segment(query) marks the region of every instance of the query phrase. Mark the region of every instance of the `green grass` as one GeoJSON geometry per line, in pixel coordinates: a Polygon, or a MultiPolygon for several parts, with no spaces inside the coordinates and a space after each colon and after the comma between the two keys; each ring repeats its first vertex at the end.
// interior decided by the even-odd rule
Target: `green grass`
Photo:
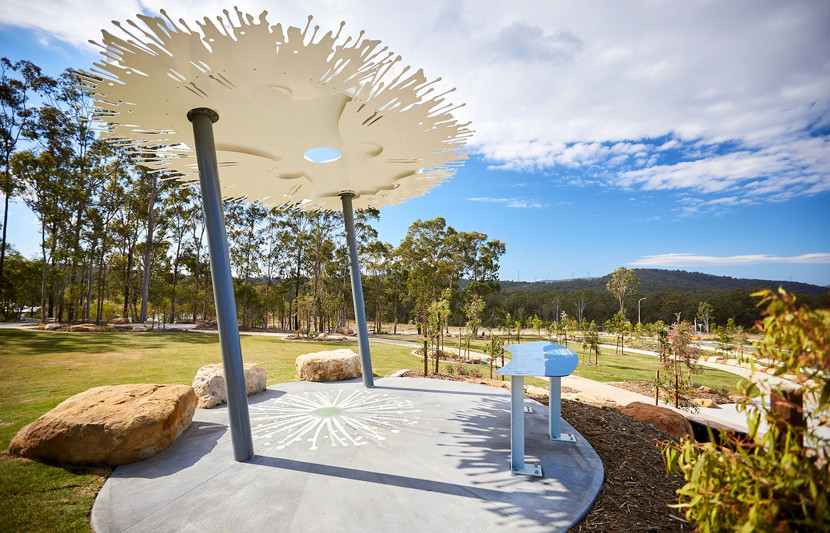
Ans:
{"type": "MultiPolygon", "coordinates": [[[[655,379],[655,372],[661,368],[658,357],[633,353],[628,353],[624,356],[614,354],[613,349],[600,348],[599,366],[586,365],[581,362],[573,374],[582,377],[601,382],[636,381],[649,381],[655,379]]],[[[703,373],[693,375],[692,382],[693,387],[705,386],[718,390],[726,390],[731,393],[736,391],[736,385],[741,378],[735,374],[717,369],[703,368],[703,373]]],[[[471,351],[485,353],[485,346],[489,352],[489,340],[472,340],[471,345],[471,351]]],[[[579,355],[581,361],[586,359],[580,343],[571,341],[567,345],[579,355]]],[[[543,340],[536,336],[522,334],[522,343],[543,340]]],[[[448,339],[444,346],[448,347],[457,348],[457,339],[448,339]]],[[[538,386],[546,386],[544,381],[528,379],[527,383],[538,386]]],[[[481,366],[482,376],[489,377],[489,366],[481,366]]],[[[380,335],[384,338],[403,340],[392,335],[380,335]]],[[[506,360],[511,358],[508,352],[506,360]]]]}
{"type": "MultiPolygon", "coordinates": [[[[580,363],[573,374],[582,377],[602,382],[631,381],[647,381],[655,379],[655,372],[660,369],[659,358],[653,356],[631,353],[624,355],[615,355],[613,349],[600,349],[599,366],[593,366],[580,363]]],[[[692,375],[692,387],[705,386],[719,390],[725,389],[731,392],[736,392],[736,386],[741,377],[735,374],[721,370],[703,367],[703,373],[692,375]]],[[[580,347],[572,347],[580,356],[581,362],[585,357],[580,347]]]]}
{"type": "MultiPolygon", "coordinates": [[[[95,386],[135,383],[191,384],[196,371],[205,364],[221,362],[221,354],[217,335],[192,333],[51,333],[0,329],[0,450],[5,450],[18,430],[69,397],[95,386]]],[[[96,492],[111,470],[103,468],[64,468],[2,455],[0,463],[0,531],[69,531],[88,530],[87,518],[96,492]]],[[[275,337],[242,335],[241,340],[244,361],[259,363],[267,370],[269,384],[296,380],[295,358],[304,353],[348,347],[357,350],[357,342],[320,343],[284,341],[275,337]]],[[[402,368],[422,368],[422,361],[411,354],[411,349],[403,346],[373,344],[372,349],[373,375],[386,376],[402,368]]]]}

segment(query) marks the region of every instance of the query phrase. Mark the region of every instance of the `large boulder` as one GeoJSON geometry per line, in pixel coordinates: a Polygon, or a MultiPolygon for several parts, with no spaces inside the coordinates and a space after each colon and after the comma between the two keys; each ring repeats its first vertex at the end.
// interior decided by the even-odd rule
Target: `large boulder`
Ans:
{"type": "MultiPolygon", "coordinates": [[[[200,368],[193,380],[192,385],[196,395],[198,408],[210,408],[227,402],[227,396],[223,364],[218,363],[206,365],[200,368]]],[[[246,392],[248,396],[264,391],[267,383],[267,374],[265,369],[256,363],[243,363],[246,392]]]]}
{"type": "Polygon", "coordinates": [[[120,325],[128,324],[129,323],[129,319],[125,317],[117,317],[109,321],[109,324],[120,325]]]}
{"type": "Polygon", "coordinates": [[[98,332],[103,331],[103,328],[91,323],[82,324],[74,325],[70,326],[69,331],[72,332],[98,332]]]}
{"type": "Polygon", "coordinates": [[[100,386],[72,396],[18,432],[9,445],[9,453],[23,457],[39,458],[72,464],[104,464],[113,466],[135,462],[156,454],[168,447],[191,423],[195,408],[196,400],[193,388],[184,385],[129,384],[113,386],[100,386]]]}
{"type": "Polygon", "coordinates": [[[356,378],[362,376],[360,362],[358,355],[349,349],[334,350],[311,353],[302,355],[296,358],[295,364],[300,380],[321,382],[326,381],[336,381],[356,378]]]}
{"type": "Polygon", "coordinates": [[[342,335],[352,336],[355,335],[355,331],[347,327],[340,327],[335,330],[335,333],[342,335]]]}
{"type": "Polygon", "coordinates": [[[645,423],[651,424],[676,439],[681,440],[687,436],[693,438],[693,431],[690,422],[682,415],[668,408],[656,406],[640,402],[632,402],[620,409],[624,413],[645,423]]]}
{"type": "Polygon", "coordinates": [[[57,323],[49,323],[44,326],[44,330],[47,331],[54,331],[59,330],[63,327],[65,327],[61,324],[57,323]]]}

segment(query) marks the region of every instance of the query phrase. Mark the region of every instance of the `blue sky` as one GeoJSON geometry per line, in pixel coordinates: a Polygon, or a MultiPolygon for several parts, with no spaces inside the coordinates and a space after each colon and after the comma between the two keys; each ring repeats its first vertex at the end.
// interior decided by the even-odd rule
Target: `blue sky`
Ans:
{"type": "MultiPolygon", "coordinates": [[[[826,2],[773,2],[755,1],[662,3],[644,2],[525,2],[507,7],[504,2],[424,0],[415,10],[409,2],[307,1],[270,7],[269,21],[303,26],[309,13],[322,28],[335,28],[342,19],[351,35],[363,29],[432,77],[442,76],[443,87],[457,87],[452,99],[467,105],[456,113],[473,124],[472,157],[456,176],[425,196],[381,211],[380,237],[397,245],[413,220],[442,216],[458,230],[481,231],[508,244],[502,263],[502,279],[538,280],[602,275],[622,265],[691,270],[738,277],[786,279],[830,286],[830,33],[830,5],[826,2]]],[[[164,5],[153,0],[110,3],[10,0],[0,16],[0,54],[11,59],[29,59],[56,75],[65,67],[88,68],[98,53],[85,41],[100,39],[100,29],[140,12],[155,13],[164,5]]],[[[38,253],[34,218],[21,204],[12,208],[9,230],[12,243],[27,255],[38,253]]],[[[167,11],[188,21],[222,12],[223,3],[168,2],[167,11]]],[[[240,9],[257,15],[267,2],[238,2],[240,9]]]]}

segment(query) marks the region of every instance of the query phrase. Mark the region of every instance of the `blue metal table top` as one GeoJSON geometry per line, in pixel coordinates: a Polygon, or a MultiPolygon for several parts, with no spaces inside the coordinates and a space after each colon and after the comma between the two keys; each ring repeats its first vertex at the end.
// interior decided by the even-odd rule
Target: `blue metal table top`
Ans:
{"type": "Polygon", "coordinates": [[[573,350],[561,345],[544,341],[509,345],[502,347],[513,355],[512,360],[506,365],[493,373],[500,375],[523,376],[534,376],[561,377],[569,375],[575,370],[579,360],[578,356],[573,350]]]}

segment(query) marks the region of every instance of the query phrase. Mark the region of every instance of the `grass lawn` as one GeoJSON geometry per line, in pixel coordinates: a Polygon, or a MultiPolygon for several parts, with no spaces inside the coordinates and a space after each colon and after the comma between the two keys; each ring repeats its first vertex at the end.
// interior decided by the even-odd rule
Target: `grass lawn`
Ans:
{"type": "MultiPolygon", "coordinates": [[[[599,367],[581,363],[586,357],[579,342],[569,342],[568,347],[574,350],[580,357],[580,364],[572,374],[601,382],[634,381],[647,381],[655,379],[655,372],[660,368],[657,357],[629,352],[624,356],[615,354],[613,349],[600,348],[599,367]]],[[[692,382],[693,387],[704,386],[730,393],[737,392],[736,385],[741,378],[735,374],[717,369],[703,368],[703,373],[693,375],[692,382]]],[[[471,341],[470,350],[476,352],[485,354],[485,346],[489,350],[489,341],[475,339],[471,341]]],[[[522,334],[522,342],[534,342],[546,339],[522,334]]],[[[543,380],[528,378],[527,383],[538,386],[545,386],[543,380]]],[[[457,348],[457,339],[447,339],[445,347],[457,348]]],[[[483,376],[489,377],[489,366],[484,365],[480,367],[483,376]]],[[[380,335],[384,338],[402,340],[401,338],[390,335],[380,335]]],[[[506,360],[511,358],[508,352],[506,360]]],[[[417,369],[423,369],[422,363],[417,369]]],[[[413,340],[408,338],[403,340],[413,340]]]]}
{"type": "MultiPolygon", "coordinates": [[[[205,364],[221,362],[218,335],[193,333],[51,333],[16,330],[0,330],[0,450],[6,450],[16,432],[70,396],[95,386],[134,383],[190,384],[197,370],[205,364]]],[[[5,454],[0,457],[0,531],[89,531],[87,520],[96,492],[110,473],[108,468],[63,468],[32,461],[13,458],[5,454]]],[[[269,384],[296,380],[295,358],[304,353],[348,347],[357,351],[357,342],[320,343],[290,342],[267,336],[241,335],[244,361],[259,363],[267,370],[269,384]]],[[[384,377],[402,368],[421,368],[423,362],[411,354],[411,349],[403,346],[372,344],[373,374],[384,377]]]]}
{"type": "MultiPolygon", "coordinates": [[[[624,355],[615,355],[613,349],[600,349],[599,366],[588,365],[583,363],[585,356],[580,347],[571,346],[580,357],[580,362],[573,374],[582,377],[602,382],[631,381],[647,381],[655,379],[655,372],[660,369],[659,358],[654,356],[631,353],[624,355]]],[[[730,393],[737,392],[736,385],[743,377],[722,370],[703,367],[703,372],[692,376],[692,387],[704,386],[730,393]]]]}

